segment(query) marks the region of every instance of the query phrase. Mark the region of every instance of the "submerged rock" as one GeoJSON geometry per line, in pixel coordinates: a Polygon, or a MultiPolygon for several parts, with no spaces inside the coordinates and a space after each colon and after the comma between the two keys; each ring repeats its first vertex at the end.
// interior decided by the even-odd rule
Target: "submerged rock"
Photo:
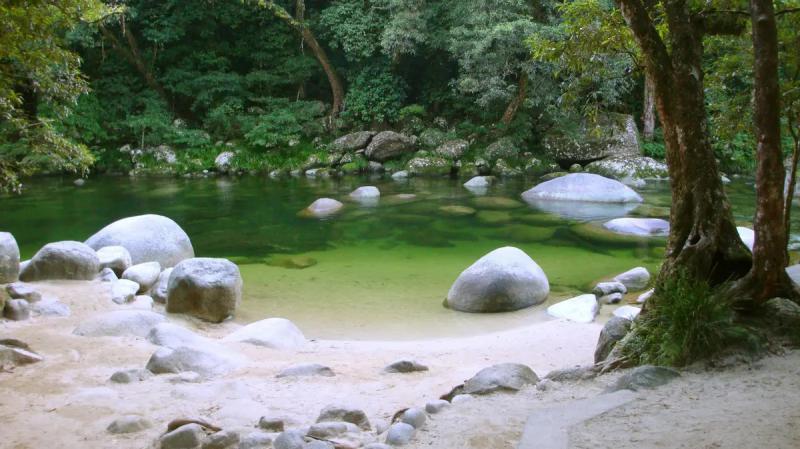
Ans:
{"type": "Polygon", "coordinates": [[[639,203],[643,201],[642,197],[627,186],[617,181],[594,174],[580,173],[572,173],[539,184],[522,194],[522,198],[528,201],[542,200],[561,201],[575,201],[617,203],[639,203]]]}
{"type": "Polygon", "coordinates": [[[241,301],[242,287],[242,280],[238,267],[227,259],[215,258],[191,258],[177,264],[169,277],[166,311],[170,313],[185,313],[212,322],[220,322],[233,314],[241,301]]]}
{"type": "Polygon", "coordinates": [[[340,202],[336,200],[328,198],[320,198],[315,201],[300,213],[303,215],[319,218],[323,218],[328,217],[340,211],[344,205],[340,202]]]}
{"type": "Polygon", "coordinates": [[[549,285],[547,277],[538,265],[525,252],[513,247],[503,247],[488,253],[461,273],[448,292],[446,303],[451,309],[468,312],[499,312],[516,310],[538,304],[544,301],[549,293],[549,285]]]}
{"type": "Polygon", "coordinates": [[[523,204],[510,198],[491,196],[474,198],[473,202],[477,207],[482,209],[503,210],[507,210],[519,208],[523,206],[523,204]]]}
{"type": "Polygon", "coordinates": [[[665,236],[669,234],[670,225],[666,220],[651,218],[618,218],[609,221],[603,224],[604,228],[616,233],[628,235],[651,237],[652,236],[665,236]]]}
{"type": "Polygon", "coordinates": [[[289,320],[282,318],[270,318],[249,324],[234,332],[224,338],[225,341],[232,341],[249,343],[254,345],[267,347],[277,349],[296,349],[302,346],[306,341],[305,337],[297,326],[289,320]]]}
{"type": "Polygon", "coordinates": [[[471,378],[465,382],[463,391],[467,394],[476,394],[481,395],[493,393],[499,391],[516,391],[520,390],[527,385],[534,385],[540,380],[531,368],[525,365],[513,363],[504,363],[485,368],[480,371],[471,378]]]}
{"type": "Polygon", "coordinates": [[[76,280],[92,280],[99,271],[99,260],[94,250],[83,243],[72,241],[60,241],[62,242],[49,243],[39,250],[19,276],[20,280],[25,281],[55,280],[59,279],[76,280]]]}
{"type": "Polygon", "coordinates": [[[477,211],[474,209],[466,206],[454,205],[449,205],[445,206],[440,206],[439,210],[446,215],[458,217],[474,215],[477,211]]]}
{"type": "Polygon", "coordinates": [[[12,234],[7,232],[0,232],[0,284],[15,282],[18,278],[20,271],[20,254],[18,245],[12,234]]]}
{"type": "Polygon", "coordinates": [[[356,200],[378,199],[380,196],[380,192],[378,188],[374,186],[363,186],[359,187],[349,194],[350,197],[356,200]]]}
{"type": "Polygon", "coordinates": [[[130,254],[132,264],[155,261],[160,263],[162,267],[171,267],[183,260],[194,257],[194,251],[189,237],[179,225],[169,218],[158,215],[141,215],[126,218],[113,222],[96,233],[87,240],[86,244],[92,248],[97,249],[107,246],[124,246],[130,254]]]}
{"type": "Polygon", "coordinates": [[[547,313],[556,318],[561,318],[580,323],[588,323],[593,322],[599,311],[599,306],[595,294],[584,294],[555,304],[547,308],[547,313]]]}
{"type": "Polygon", "coordinates": [[[277,256],[269,259],[266,263],[266,265],[290,269],[304,269],[312,267],[318,263],[316,259],[306,256],[277,256]]]}

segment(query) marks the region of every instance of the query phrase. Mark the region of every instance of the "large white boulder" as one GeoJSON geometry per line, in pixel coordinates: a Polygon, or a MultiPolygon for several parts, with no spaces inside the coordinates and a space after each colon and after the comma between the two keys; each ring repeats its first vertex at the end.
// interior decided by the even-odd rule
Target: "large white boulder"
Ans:
{"type": "Polygon", "coordinates": [[[12,234],[7,232],[0,232],[0,284],[11,283],[17,281],[20,270],[20,254],[18,245],[12,234]]]}
{"type": "Polygon", "coordinates": [[[72,241],[63,241],[48,244],[38,251],[18,277],[23,281],[33,281],[58,279],[79,280],[92,280],[99,273],[99,260],[94,250],[83,243],[72,241]]]}
{"type": "Polygon", "coordinates": [[[642,197],[630,188],[618,181],[594,174],[582,173],[572,173],[539,184],[523,193],[522,197],[527,201],[543,200],[578,201],[612,203],[638,203],[643,201],[642,197]]]}
{"type": "Polygon", "coordinates": [[[748,248],[752,252],[754,244],[755,235],[753,230],[749,228],[739,226],[741,227],[737,227],[737,231],[741,240],[748,248]]]}
{"type": "Polygon", "coordinates": [[[132,264],[136,264],[155,261],[160,263],[162,267],[171,267],[183,260],[194,257],[194,251],[190,240],[188,236],[179,225],[169,218],[163,216],[150,214],[130,217],[119,220],[108,225],[89,238],[85,243],[92,248],[97,249],[107,246],[123,246],[129,251],[132,264]]]}
{"type": "Polygon", "coordinates": [[[294,323],[287,319],[281,318],[270,318],[249,324],[225,337],[224,340],[229,341],[246,342],[254,345],[267,347],[277,349],[295,349],[303,345],[307,341],[300,330],[294,323]]]}
{"type": "Polygon", "coordinates": [[[549,282],[544,272],[526,253],[515,247],[502,247],[485,255],[461,273],[448,292],[446,303],[451,309],[468,312],[499,312],[516,310],[538,304],[544,301],[549,293],[549,282]]]}
{"type": "Polygon", "coordinates": [[[238,267],[227,259],[211,258],[193,258],[182,261],[174,267],[169,279],[166,306],[167,313],[185,313],[206,320],[214,322],[220,322],[233,314],[241,301],[242,289],[242,280],[238,267]]]}
{"type": "Polygon", "coordinates": [[[599,311],[599,306],[595,294],[585,294],[558,303],[548,307],[547,312],[550,316],[557,318],[563,318],[572,321],[582,323],[590,323],[594,320],[599,311]]]}
{"type": "Polygon", "coordinates": [[[652,218],[634,218],[626,217],[611,220],[603,224],[603,227],[613,232],[621,234],[650,237],[655,236],[666,236],[669,234],[670,226],[668,221],[662,219],[652,218]]]}

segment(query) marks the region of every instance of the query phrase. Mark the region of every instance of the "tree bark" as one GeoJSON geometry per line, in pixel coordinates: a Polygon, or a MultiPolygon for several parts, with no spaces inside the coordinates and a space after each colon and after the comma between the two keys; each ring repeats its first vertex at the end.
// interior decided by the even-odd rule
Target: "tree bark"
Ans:
{"type": "Polygon", "coordinates": [[[751,265],[750,254],[739,237],[734,224],[731,208],[723,189],[716,161],[709,140],[704,98],[702,63],[702,29],[698,30],[683,0],[667,0],[663,1],[673,52],[669,53],[641,0],[617,0],[621,11],[642,52],[647,72],[651,74],[656,100],[656,106],[664,133],[667,163],[671,180],[672,202],[670,217],[671,226],[665,258],[659,276],[659,285],[665,279],[681,272],[695,279],[717,285],[729,280],[738,279],[747,273],[751,265]]]}
{"type": "Polygon", "coordinates": [[[757,143],[757,153],[756,186],[757,206],[754,224],[755,238],[753,250],[753,264],[749,273],[734,286],[735,291],[760,303],[776,296],[785,296],[791,294],[790,280],[784,270],[787,264],[787,229],[784,218],[784,183],[785,179],[780,137],[780,93],[778,77],[778,48],[777,29],[772,0],[750,0],[750,7],[754,61],[754,112],[757,143]]]}
{"type": "Polygon", "coordinates": [[[785,194],[784,215],[784,224],[786,231],[786,259],[788,263],[788,248],[791,225],[791,212],[797,181],[796,177],[798,164],[800,157],[800,123],[795,124],[793,115],[789,113],[788,122],[788,126],[789,132],[792,137],[794,144],[791,161],[788,173],[788,181],[785,194]]]}
{"type": "Polygon", "coordinates": [[[656,102],[655,95],[655,87],[651,76],[645,71],[644,95],[643,102],[643,113],[642,117],[643,125],[643,137],[645,141],[649,142],[653,140],[655,130],[656,110],[655,106],[656,102]]]}
{"type": "Polygon", "coordinates": [[[528,76],[527,72],[523,71],[520,76],[518,82],[517,94],[508,105],[501,120],[502,123],[507,126],[513,121],[518,111],[523,104],[527,95],[528,76]]]}

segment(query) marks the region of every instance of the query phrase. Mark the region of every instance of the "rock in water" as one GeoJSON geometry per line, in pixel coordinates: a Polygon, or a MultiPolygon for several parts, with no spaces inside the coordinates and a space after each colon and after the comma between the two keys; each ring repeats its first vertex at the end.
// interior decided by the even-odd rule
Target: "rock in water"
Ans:
{"type": "Polygon", "coordinates": [[[110,268],[117,276],[121,276],[123,272],[129,268],[132,264],[132,259],[130,253],[125,247],[116,245],[118,246],[108,246],[97,249],[97,254],[100,264],[100,269],[110,268]]]}
{"type": "Polygon", "coordinates": [[[615,276],[614,280],[623,284],[628,291],[640,291],[646,288],[650,280],[650,274],[646,268],[642,267],[637,267],[615,276]]]}
{"type": "Polygon", "coordinates": [[[158,215],[141,215],[122,219],[112,223],[102,229],[88,239],[85,243],[96,250],[106,246],[122,246],[127,249],[131,257],[131,263],[136,264],[155,261],[160,263],[162,267],[171,267],[183,260],[194,257],[194,252],[190,239],[180,226],[172,220],[166,217],[158,215]]]}
{"type": "Polygon", "coordinates": [[[491,185],[493,177],[489,176],[475,176],[463,184],[463,186],[469,189],[472,188],[487,188],[491,185]]]}
{"type": "Polygon", "coordinates": [[[316,422],[326,422],[335,421],[348,422],[354,424],[365,431],[371,430],[371,426],[367,417],[363,410],[357,409],[352,407],[339,405],[329,405],[322,410],[316,422]]]}
{"type": "Polygon", "coordinates": [[[596,364],[601,362],[606,359],[617,342],[621,340],[629,331],[632,323],[630,319],[614,316],[605,324],[600,334],[594,355],[594,360],[596,364]]]}
{"type": "Polygon", "coordinates": [[[465,382],[464,387],[464,393],[469,394],[476,394],[480,395],[493,393],[497,391],[517,391],[521,389],[526,385],[535,385],[540,380],[532,369],[525,365],[513,363],[504,363],[488,367],[483,369],[470,379],[465,382]]]}
{"type": "Polygon", "coordinates": [[[157,280],[161,272],[161,265],[157,262],[147,262],[135,265],[134,265],[125,270],[125,271],[122,275],[122,279],[127,279],[139,283],[140,287],[137,293],[143,293],[149,290],[157,280]]]}
{"type": "Polygon", "coordinates": [[[581,323],[589,323],[593,321],[599,311],[599,306],[595,294],[585,294],[555,304],[547,308],[547,313],[556,318],[562,318],[581,323]]]}
{"type": "Polygon", "coordinates": [[[527,201],[546,200],[618,203],[643,202],[641,196],[627,186],[617,181],[597,175],[585,173],[572,173],[541,183],[522,194],[522,198],[527,201]]]}
{"type": "Polygon", "coordinates": [[[305,209],[300,214],[318,218],[323,218],[328,217],[340,211],[344,205],[340,202],[336,200],[328,198],[320,198],[315,201],[305,209]]]}
{"type": "Polygon", "coordinates": [[[620,234],[640,236],[650,237],[655,236],[665,236],[669,234],[670,225],[667,221],[662,219],[646,218],[618,218],[609,221],[603,224],[604,228],[620,234]]]}
{"type": "Polygon", "coordinates": [[[238,267],[226,259],[202,258],[192,258],[180,262],[174,269],[169,279],[166,309],[168,313],[184,313],[213,322],[220,322],[233,314],[241,301],[242,287],[242,280],[238,267]]]}
{"type": "Polygon", "coordinates": [[[34,281],[60,279],[75,280],[93,280],[99,271],[99,260],[94,250],[83,243],[72,241],[64,241],[47,244],[39,250],[20,274],[20,280],[26,281],[34,281]]]}
{"type": "Polygon", "coordinates": [[[18,278],[20,270],[20,254],[17,242],[11,233],[5,232],[0,232],[0,284],[15,282],[18,278]]]}
{"type": "Polygon", "coordinates": [[[488,253],[461,273],[452,286],[447,297],[447,306],[455,310],[470,312],[499,312],[516,310],[538,304],[544,301],[549,293],[549,285],[547,277],[538,265],[525,252],[513,247],[503,247],[488,253]]]}
{"type": "Polygon", "coordinates": [[[164,316],[154,312],[139,310],[118,310],[95,316],[80,323],[77,328],[72,333],[76,335],[90,337],[109,336],[128,336],[146,337],[154,327],[165,320],[164,316]]]}
{"type": "Polygon", "coordinates": [[[364,152],[365,156],[372,161],[382,162],[399,157],[405,153],[413,152],[416,148],[416,139],[402,134],[391,131],[383,131],[374,136],[364,152]]]}
{"type": "Polygon", "coordinates": [[[349,194],[350,197],[356,200],[375,199],[380,198],[380,192],[378,188],[374,186],[363,186],[359,187],[349,194]]]}
{"type": "Polygon", "coordinates": [[[633,369],[619,378],[619,379],[606,390],[611,392],[626,389],[636,391],[643,389],[652,389],[665,384],[680,376],[679,372],[671,368],[649,365],[644,365],[633,369]]]}
{"type": "Polygon", "coordinates": [[[276,376],[277,378],[290,377],[299,377],[314,376],[331,377],[335,376],[334,371],[329,367],[319,364],[309,363],[311,364],[299,364],[290,366],[284,369],[276,376]]]}
{"type": "Polygon", "coordinates": [[[737,227],[737,231],[742,241],[748,248],[752,252],[754,244],[755,235],[753,230],[749,228],[745,227],[737,227]]]}
{"type": "Polygon", "coordinates": [[[225,341],[231,341],[244,342],[256,345],[277,349],[295,349],[305,344],[306,340],[300,329],[289,320],[282,318],[270,318],[249,324],[225,337],[225,341]]]}

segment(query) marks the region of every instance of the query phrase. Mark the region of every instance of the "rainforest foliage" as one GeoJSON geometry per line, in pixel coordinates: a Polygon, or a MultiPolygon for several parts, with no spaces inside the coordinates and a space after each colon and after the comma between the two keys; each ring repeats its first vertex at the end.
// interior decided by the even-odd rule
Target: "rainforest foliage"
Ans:
{"type": "MultiPolygon", "coordinates": [[[[0,5],[0,178],[5,189],[18,186],[17,176],[42,171],[128,170],[139,149],[167,146],[175,153],[181,171],[210,169],[215,155],[232,147],[243,154],[239,163],[262,169],[263,162],[315,151],[316,145],[352,129],[397,129],[417,134],[439,122],[448,133],[483,144],[507,135],[535,154],[547,132],[574,127],[610,111],[631,114],[641,123],[644,112],[645,81],[642,64],[630,33],[614,3],[608,0],[193,0],[10,0],[0,5]]],[[[752,47],[747,24],[738,34],[707,37],[704,65],[713,145],[725,171],[752,171],[755,146],[752,129],[752,47]]],[[[800,101],[798,14],[779,15],[785,129],[795,122],[800,101]]],[[[664,148],[657,126],[652,140],[643,144],[647,154],[662,157],[664,148]]],[[[791,134],[785,131],[787,154],[792,145],[791,134]]],[[[797,6],[781,0],[778,10],[797,6]]]]}

